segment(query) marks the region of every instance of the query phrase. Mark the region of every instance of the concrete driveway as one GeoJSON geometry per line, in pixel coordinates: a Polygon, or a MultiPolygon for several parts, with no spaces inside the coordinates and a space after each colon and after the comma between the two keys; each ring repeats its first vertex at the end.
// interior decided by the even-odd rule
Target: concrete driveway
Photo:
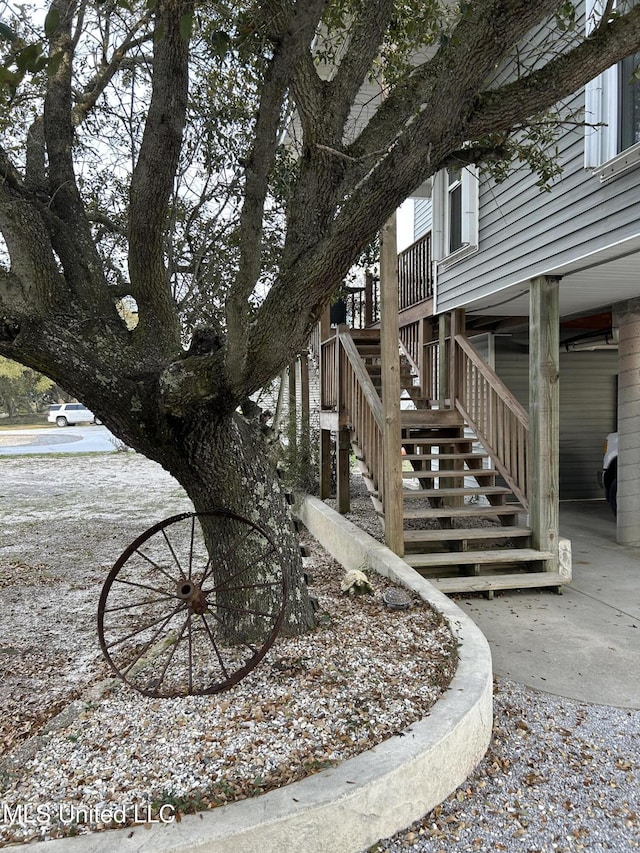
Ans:
{"type": "Polygon", "coordinates": [[[546,590],[514,591],[497,595],[492,602],[479,597],[461,597],[458,602],[480,627],[490,643],[495,672],[536,689],[585,702],[640,709],[640,549],[619,546],[615,540],[615,520],[605,501],[563,502],[560,506],[560,534],[572,541],[573,579],[560,596],[546,590]]]}
{"type": "Polygon", "coordinates": [[[91,425],[79,425],[64,427],[47,427],[32,429],[14,429],[0,430],[0,455],[20,455],[31,454],[111,452],[116,450],[115,437],[105,426],[91,425]]]}

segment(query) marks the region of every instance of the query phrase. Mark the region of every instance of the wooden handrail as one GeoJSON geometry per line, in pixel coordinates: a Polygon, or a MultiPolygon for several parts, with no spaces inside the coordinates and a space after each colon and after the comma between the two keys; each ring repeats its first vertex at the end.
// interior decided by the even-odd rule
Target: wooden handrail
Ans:
{"type": "Polygon", "coordinates": [[[379,429],[382,430],[383,426],[383,416],[382,403],[364,363],[350,335],[343,332],[339,334],[340,344],[351,366],[354,376],[360,387],[369,408],[379,429]]]}
{"type": "Polygon", "coordinates": [[[321,404],[323,409],[333,409],[338,411],[341,417],[346,417],[352,437],[359,449],[362,459],[377,490],[380,503],[384,501],[383,466],[383,428],[384,420],[382,403],[349,331],[340,326],[334,336],[321,343],[321,404]]]}
{"type": "Polygon", "coordinates": [[[487,363],[464,335],[457,335],[455,338],[456,345],[462,349],[480,372],[500,394],[506,405],[512,410],[514,414],[528,431],[529,426],[529,419],[528,414],[521,404],[496,373],[487,363]]]}
{"type": "Polygon", "coordinates": [[[527,413],[508,388],[463,335],[455,335],[455,368],[457,372],[458,392],[455,401],[455,406],[475,432],[501,474],[523,506],[527,509],[527,468],[529,419],[527,413]]]}

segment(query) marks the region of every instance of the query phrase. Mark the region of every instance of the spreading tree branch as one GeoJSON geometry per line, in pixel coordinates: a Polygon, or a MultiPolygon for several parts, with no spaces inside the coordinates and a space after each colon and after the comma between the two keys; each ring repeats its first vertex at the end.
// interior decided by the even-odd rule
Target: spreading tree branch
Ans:
{"type": "Polygon", "coordinates": [[[542,67],[515,81],[481,94],[467,122],[469,137],[474,138],[506,129],[530,116],[537,114],[573,92],[610,66],[635,52],[640,44],[640,6],[635,6],[624,16],[602,21],[585,40],[573,49],[552,59],[542,67]]]}
{"type": "Polygon", "coordinates": [[[142,28],[148,24],[152,16],[149,10],[144,16],[135,23],[124,40],[113,52],[111,57],[89,83],[85,87],[73,110],[72,118],[74,125],[79,125],[95,106],[98,100],[121,67],[128,53],[138,47],[152,39],[152,34],[136,37],[136,35],[142,28]]]}
{"type": "MultiPolygon", "coordinates": [[[[251,363],[255,368],[245,390],[264,381],[266,371],[273,375],[302,344],[332,290],[348,270],[355,253],[368,245],[378,227],[416,187],[445,165],[453,152],[462,150],[467,141],[498,134],[556,104],[612,64],[640,48],[640,6],[597,27],[591,36],[520,79],[488,92],[485,85],[498,63],[533,24],[541,24],[555,3],[531,4],[516,0],[493,3],[487,1],[474,5],[474,16],[462,19],[455,31],[456,35],[384,102],[356,142],[345,152],[355,160],[345,163],[345,186],[350,192],[326,229],[321,231],[303,254],[291,258],[262,306],[252,330],[250,345],[251,363]],[[371,165],[366,157],[383,139],[389,141],[386,153],[371,165]],[[295,324],[282,334],[282,319],[284,305],[295,324]]],[[[477,157],[492,158],[497,155],[494,145],[474,152],[477,157]]],[[[309,216],[321,217],[326,211],[313,210],[309,216]]]]}
{"type": "Polygon", "coordinates": [[[366,155],[381,148],[391,149],[405,133],[410,135],[412,126],[420,126],[413,136],[423,139],[438,135],[440,128],[429,134],[432,116],[444,115],[444,126],[450,125],[453,118],[469,107],[499,64],[506,58],[517,43],[532,27],[544,21],[557,7],[555,0],[543,0],[535,4],[525,0],[479,0],[469,6],[450,34],[442,43],[434,56],[418,66],[400,83],[391,90],[366,127],[347,151],[362,164],[348,172],[344,187],[345,193],[358,184],[367,173],[366,155]]]}
{"type": "Polygon", "coordinates": [[[154,63],[151,99],[139,154],[131,182],[129,226],[129,270],[133,294],[138,302],[140,322],[136,331],[139,338],[150,341],[160,350],[179,348],[179,330],[177,316],[171,294],[164,259],[164,226],[181,148],[187,107],[189,42],[184,25],[193,16],[192,0],[161,0],[155,9],[154,63]]]}
{"type": "Polygon", "coordinates": [[[348,42],[345,54],[341,58],[335,74],[331,79],[327,87],[326,97],[332,104],[332,114],[336,129],[343,131],[359,90],[365,81],[379,52],[381,43],[394,11],[395,3],[391,0],[379,0],[379,2],[362,4],[357,16],[350,26],[348,42]]]}
{"type": "MultiPolygon", "coordinates": [[[[73,19],[78,7],[76,0],[53,0],[51,10],[58,13],[59,24],[49,39],[50,56],[60,59],[53,72],[49,74],[44,105],[44,137],[47,155],[50,203],[49,220],[53,246],[63,265],[66,282],[77,298],[96,307],[101,304],[108,314],[108,302],[102,264],[94,243],[82,199],[77,184],[73,159],[74,130],[72,120],[72,65],[74,57],[72,31],[73,19]]],[[[42,164],[36,158],[31,177],[35,181],[41,172],[42,164]]]]}
{"type": "Polygon", "coordinates": [[[274,46],[273,56],[267,69],[262,89],[254,133],[254,142],[247,162],[245,192],[239,227],[240,256],[238,273],[228,295],[226,309],[228,370],[232,383],[241,383],[246,369],[247,335],[249,324],[249,298],[259,277],[262,264],[262,236],[264,209],[270,177],[279,140],[283,106],[288,88],[304,53],[308,52],[326,0],[310,0],[304,3],[293,3],[288,0],[267,0],[263,5],[274,46]]]}

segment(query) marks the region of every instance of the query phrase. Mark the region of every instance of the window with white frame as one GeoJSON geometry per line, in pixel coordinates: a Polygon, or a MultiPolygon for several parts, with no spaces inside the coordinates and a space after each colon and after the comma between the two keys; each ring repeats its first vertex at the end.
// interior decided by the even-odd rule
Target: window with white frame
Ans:
{"type": "Polygon", "coordinates": [[[640,53],[636,53],[622,61],[619,65],[619,120],[618,124],[619,150],[623,151],[640,142],[640,82],[637,78],[636,71],[640,65],[640,53]]]}
{"type": "MultiPolygon", "coordinates": [[[[585,120],[589,125],[585,131],[585,167],[592,170],[603,181],[613,177],[623,171],[640,164],[640,82],[637,78],[636,70],[640,64],[640,53],[636,53],[613,66],[588,83],[585,90],[585,120]]],[[[592,29],[601,11],[601,0],[591,0],[587,4],[587,31],[592,29]]]]}
{"type": "Polygon", "coordinates": [[[476,167],[471,166],[450,167],[439,172],[434,179],[433,208],[434,255],[441,267],[445,268],[478,248],[478,175],[476,167]]]}

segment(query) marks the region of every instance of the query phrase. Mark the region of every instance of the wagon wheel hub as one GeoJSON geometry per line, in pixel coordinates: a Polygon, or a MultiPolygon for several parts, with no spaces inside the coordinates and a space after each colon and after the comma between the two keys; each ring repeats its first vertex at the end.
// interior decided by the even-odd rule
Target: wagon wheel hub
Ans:
{"type": "Polygon", "coordinates": [[[208,609],[208,604],[206,596],[202,589],[192,581],[188,580],[184,580],[177,583],[177,597],[186,601],[192,613],[199,615],[204,614],[208,609]]]}

